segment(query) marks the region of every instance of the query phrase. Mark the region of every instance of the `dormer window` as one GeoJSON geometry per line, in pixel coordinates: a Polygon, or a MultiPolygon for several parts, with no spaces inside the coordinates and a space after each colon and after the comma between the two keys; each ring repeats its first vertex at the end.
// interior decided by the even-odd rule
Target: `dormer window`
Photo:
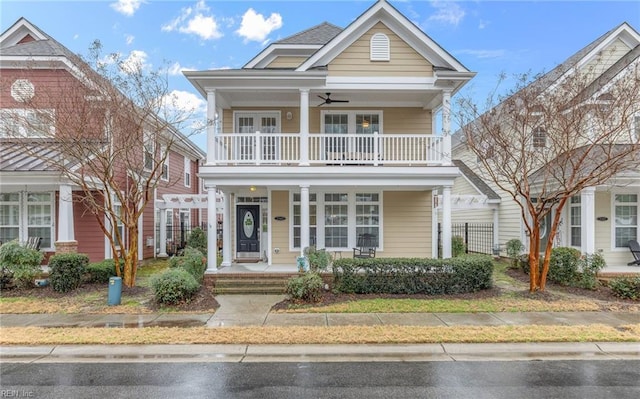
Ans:
{"type": "Polygon", "coordinates": [[[533,147],[536,148],[545,148],[546,146],[546,141],[547,133],[545,128],[543,127],[538,127],[533,130],[532,139],[533,147]]]}
{"type": "Polygon", "coordinates": [[[377,33],[372,36],[370,43],[370,61],[390,61],[390,43],[389,39],[385,34],[381,33],[377,33]]]}

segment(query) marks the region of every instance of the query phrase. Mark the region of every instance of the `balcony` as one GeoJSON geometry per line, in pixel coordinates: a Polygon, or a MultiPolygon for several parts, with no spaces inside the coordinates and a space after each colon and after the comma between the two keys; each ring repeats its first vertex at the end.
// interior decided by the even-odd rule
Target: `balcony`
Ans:
{"type": "MultiPolygon", "coordinates": [[[[444,148],[446,140],[442,136],[418,134],[326,134],[312,133],[308,134],[268,133],[250,133],[216,134],[208,147],[208,165],[251,165],[294,166],[311,165],[316,166],[349,165],[374,166],[440,166],[446,163],[444,154],[450,154],[450,148],[444,148]]],[[[446,146],[450,147],[449,141],[446,146]]]]}

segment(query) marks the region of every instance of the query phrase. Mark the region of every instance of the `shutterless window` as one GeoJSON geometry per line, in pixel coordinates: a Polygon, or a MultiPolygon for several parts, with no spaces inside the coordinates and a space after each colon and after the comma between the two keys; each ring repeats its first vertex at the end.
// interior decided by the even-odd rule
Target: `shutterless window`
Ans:
{"type": "Polygon", "coordinates": [[[165,181],[169,181],[169,164],[170,154],[167,153],[167,149],[166,148],[162,148],[162,156],[164,160],[162,167],[161,179],[165,181]]]}
{"type": "Polygon", "coordinates": [[[546,147],[546,143],[547,133],[545,128],[543,127],[538,127],[533,130],[532,138],[533,140],[533,147],[536,148],[544,148],[546,147]]]}
{"type": "Polygon", "coordinates": [[[4,243],[20,238],[20,193],[2,193],[0,196],[0,241],[4,243]]]}
{"type": "Polygon", "coordinates": [[[146,132],[144,135],[143,151],[143,155],[144,169],[147,170],[152,170],[154,165],[154,160],[155,146],[152,135],[146,132]]]}
{"type": "Polygon", "coordinates": [[[638,194],[615,194],[615,248],[622,248],[627,247],[629,241],[638,239],[638,194]]]}
{"type": "MultiPolygon", "coordinates": [[[[293,193],[293,248],[300,248],[301,238],[301,216],[300,193],[293,193]]],[[[317,195],[314,193],[310,193],[309,196],[310,207],[309,214],[309,229],[310,245],[315,246],[317,243],[317,195]]]]}
{"type": "Polygon", "coordinates": [[[43,248],[52,248],[52,228],[53,224],[52,209],[52,193],[27,193],[27,223],[28,237],[42,237],[41,246],[43,248]]]}
{"type": "Polygon", "coordinates": [[[0,137],[10,138],[21,137],[29,138],[48,137],[55,133],[55,110],[51,109],[2,109],[0,112],[0,137]]]}
{"type": "Polygon", "coordinates": [[[581,247],[581,234],[582,230],[581,223],[581,196],[573,196],[570,201],[570,230],[571,246],[576,247],[581,247]]]}
{"type": "Polygon", "coordinates": [[[191,187],[191,162],[189,158],[185,156],[184,159],[184,186],[187,187],[191,187]]]}
{"type": "Polygon", "coordinates": [[[380,213],[379,194],[375,193],[356,193],[356,237],[358,238],[364,234],[370,234],[373,238],[376,247],[379,246],[379,240],[380,230],[379,226],[380,218],[380,213]]]}
{"type": "Polygon", "coordinates": [[[348,194],[344,193],[338,193],[334,194],[324,194],[325,226],[325,246],[328,248],[348,248],[348,194]]]}

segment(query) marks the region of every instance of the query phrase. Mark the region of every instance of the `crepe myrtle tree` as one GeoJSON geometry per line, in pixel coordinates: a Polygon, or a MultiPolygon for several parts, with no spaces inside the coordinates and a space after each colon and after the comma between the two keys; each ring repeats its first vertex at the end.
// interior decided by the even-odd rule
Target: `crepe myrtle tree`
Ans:
{"type": "MultiPolygon", "coordinates": [[[[561,221],[562,210],[571,197],[580,194],[581,190],[615,180],[623,185],[624,174],[640,169],[640,113],[640,75],[637,61],[611,75],[594,79],[590,71],[579,71],[569,68],[562,74],[552,72],[532,79],[528,74],[516,76],[516,86],[504,96],[496,95],[497,89],[490,95],[482,113],[470,97],[463,97],[458,100],[456,114],[460,119],[462,141],[478,160],[480,176],[518,204],[529,243],[529,262],[530,292],[544,291],[553,243],[561,221]],[[546,242],[541,241],[541,229],[547,233],[546,242]],[[551,224],[543,226],[549,215],[551,224]]],[[[504,82],[504,75],[498,80],[504,82]]]]}
{"type": "MultiPolygon", "coordinates": [[[[181,108],[168,89],[166,69],[153,70],[141,62],[115,54],[103,55],[100,41],[94,41],[86,57],[70,56],[74,64],[70,72],[63,72],[49,76],[46,84],[36,88],[35,95],[20,106],[31,111],[30,116],[14,115],[14,125],[26,127],[32,139],[27,139],[16,130],[22,150],[37,156],[48,164],[49,169],[59,172],[61,178],[77,187],[72,200],[84,204],[85,213],[92,213],[111,247],[116,275],[121,276],[126,287],[134,286],[138,261],[138,223],[147,205],[152,200],[155,187],[176,183],[169,180],[165,169],[170,150],[177,140],[187,139],[177,129],[192,118],[195,110],[181,108]],[[48,156],[41,153],[42,144],[49,148],[48,156]],[[120,259],[124,259],[123,270],[115,266],[120,264],[120,259]]],[[[37,68],[28,66],[22,70],[24,78],[36,80],[37,68]]]]}

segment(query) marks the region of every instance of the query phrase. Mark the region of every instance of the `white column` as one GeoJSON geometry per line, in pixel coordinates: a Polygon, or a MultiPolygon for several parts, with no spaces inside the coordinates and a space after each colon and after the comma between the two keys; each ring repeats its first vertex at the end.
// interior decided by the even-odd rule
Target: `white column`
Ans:
{"type": "Polygon", "coordinates": [[[74,219],[73,206],[72,189],[70,185],[64,184],[60,184],[59,188],[58,233],[57,242],[70,242],[75,241],[74,228],[74,219]]]}
{"type": "Polygon", "coordinates": [[[438,193],[437,190],[432,190],[431,202],[432,206],[432,244],[431,242],[432,248],[432,258],[438,258],[438,233],[439,211],[437,205],[437,197],[438,193]]]}
{"type": "Polygon", "coordinates": [[[229,192],[224,192],[223,225],[223,230],[222,247],[223,257],[222,266],[231,266],[232,260],[232,251],[231,228],[231,210],[233,206],[231,202],[231,196],[229,192]]]}
{"type": "Polygon", "coordinates": [[[309,234],[310,224],[310,212],[309,189],[309,185],[300,185],[301,211],[301,231],[300,235],[301,239],[301,246],[300,244],[301,255],[304,255],[304,249],[310,245],[310,238],[309,234]]]}
{"type": "Polygon", "coordinates": [[[300,166],[309,166],[309,89],[300,89],[300,166]]]}
{"type": "Polygon", "coordinates": [[[452,236],[451,209],[451,186],[443,186],[442,205],[442,231],[443,259],[451,258],[452,254],[451,245],[452,236]]]}
{"type": "Polygon", "coordinates": [[[587,187],[582,190],[580,194],[581,202],[581,250],[583,254],[595,254],[595,187],[587,187]]]}
{"type": "Polygon", "coordinates": [[[268,206],[267,215],[267,221],[268,219],[267,226],[268,231],[267,238],[267,263],[270,267],[274,261],[272,261],[273,255],[273,242],[272,238],[273,226],[273,216],[272,211],[273,207],[272,202],[272,190],[269,186],[267,189],[267,208],[268,206]]]}
{"type": "Polygon", "coordinates": [[[442,126],[443,144],[442,148],[443,154],[443,163],[445,166],[449,166],[452,164],[451,143],[451,118],[450,114],[451,110],[450,108],[451,104],[451,91],[452,90],[448,89],[443,90],[442,121],[442,126]]]}
{"type": "Polygon", "coordinates": [[[215,90],[210,90],[212,91],[207,91],[207,123],[206,127],[207,131],[207,157],[206,161],[207,165],[214,165],[216,160],[215,148],[216,148],[215,142],[216,126],[216,94],[215,90]]]}
{"type": "Polygon", "coordinates": [[[217,225],[216,202],[216,185],[206,185],[207,195],[207,205],[208,217],[207,228],[208,226],[207,235],[207,250],[208,254],[207,259],[207,267],[206,274],[217,273],[217,248],[216,241],[217,225]]]}
{"type": "Polygon", "coordinates": [[[168,254],[166,252],[166,246],[167,234],[166,227],[167,222],[166,217],[166,209],[162,207],[159,211],[159,252],[158,257],[168,257],[168,254]]]}
{"type": "Polygon", "coordinates": [[[492,248],[492,250],[496,250],[496,254],[498,257],[499,253],[499,210],[496,206],[492,211],[493,211],[493,242],[494,248],[492,248]]]}

